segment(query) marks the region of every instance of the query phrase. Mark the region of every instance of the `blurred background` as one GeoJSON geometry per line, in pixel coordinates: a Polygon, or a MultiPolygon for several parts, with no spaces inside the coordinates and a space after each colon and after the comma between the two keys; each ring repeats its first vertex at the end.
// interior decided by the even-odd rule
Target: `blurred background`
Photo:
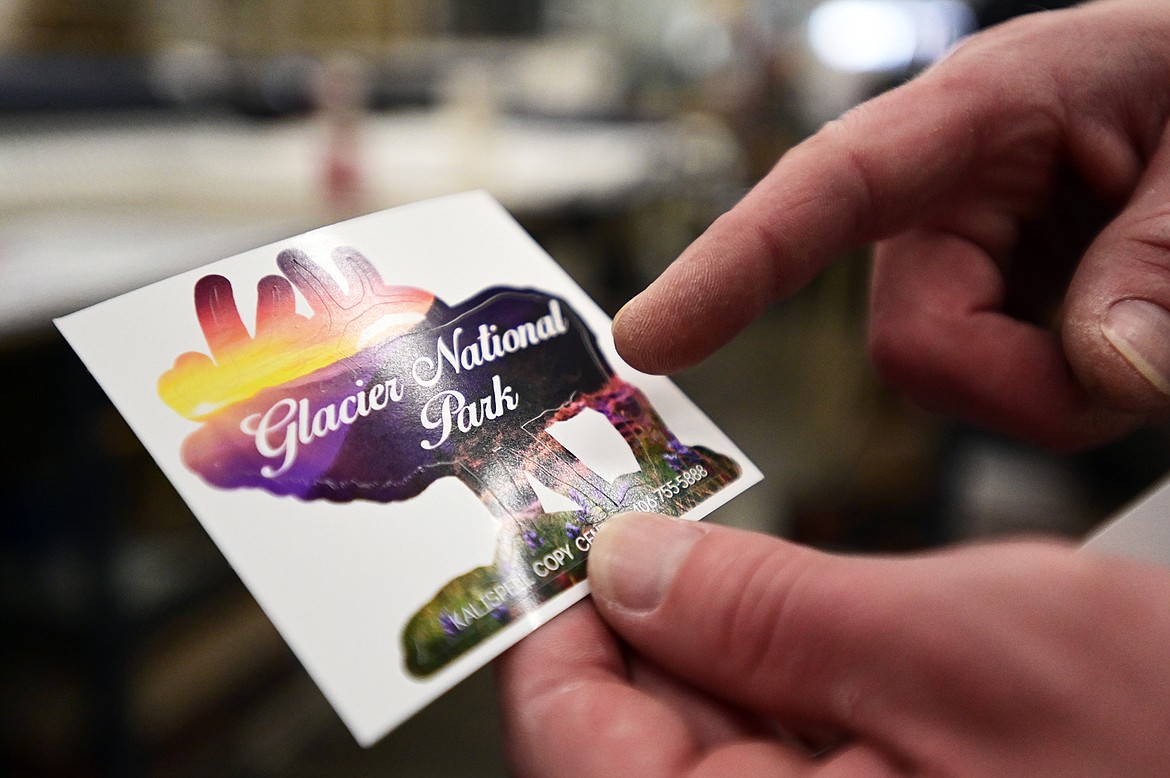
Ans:
{"type": "MultiPolygon", "coordinates": [[[[183,270],[347,216],[470,188],[487,188],[611,314],[760,177],[786,148],[855,103],[903,81],[976,28],[1060,2],[992,0],[152,0],[0,0],[0,344],[4,511],[0,595],[0,773],[33,776],[497,775],[505,772],[489,670],[478,674],[370,750],[359,749],[249,595],[56,331],[49,319],[183,270]]],[[[1032,531],[1079,537],[1170,469],[1166,428],[1151,428],[1090,454],[1058,458],[914,409],[880,385],[867,363],[863,343],[866,256],[845,256],[800,295],[777,305],[736,342],[676,380],[762,468],[768,478],[711,520],[772,532],[830,549],[875,551],[915,549],[970,538],[1032,531]]]]}

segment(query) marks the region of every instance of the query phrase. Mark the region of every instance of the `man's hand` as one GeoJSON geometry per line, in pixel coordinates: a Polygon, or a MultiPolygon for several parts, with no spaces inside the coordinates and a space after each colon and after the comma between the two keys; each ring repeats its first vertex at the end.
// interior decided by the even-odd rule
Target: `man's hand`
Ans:
{"type": "Polygon", "coordinates": [[[520,775],[684,775],[1158,775],[1170,764],[1170,571],[1056,546],[1027,543],[969,548],[903,560],[832,556],[753,533],[650,515],[624,515],[603,524],[590,554],[593,601],[581,603],[511,649],[498,663],[509,756],[520,775]],[[797,741],[839,744],[818,758],[797,741]]]}
{"type": "Polygon", "coordinates": [[[871,352],[881,374],[923,404],[1055,448],[1073,448],[1108,441],[1170,406],[1170,139],[1170,7],[1162,0],[1102,0],[1072,10],[1035,14],[975,36],[919,78],[850,112],[786,154],[742,202],[715,222],[665,273],[618,315],[613,328],[619,351],[635,368],[666,373],[694,364],[719,347],[774,301],[797,290],[844,250],[877,241],[870,332],[871,352]]]}

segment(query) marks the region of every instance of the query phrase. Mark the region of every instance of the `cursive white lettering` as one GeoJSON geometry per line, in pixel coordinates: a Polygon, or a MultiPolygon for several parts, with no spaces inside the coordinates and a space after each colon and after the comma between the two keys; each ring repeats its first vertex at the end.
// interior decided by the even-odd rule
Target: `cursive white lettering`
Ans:
{"type": "Polygon", "coordinates": [[[296,461],[301,447],[353,423],[369,414],[371,410],[382,410],[390,401],[399,402],[403,397],[403,391],[395,377],[372,385],[368,391],[362,389],[364,382],[356,381],[359,391],[342,399],[339,404],[327,404],[312,411],[307,399],[284,398],[274,404],[263,414],[251,414],[240,422],[240,431],[253,438],[258,453],[267,459],[279,460],[279,466],[268,464],[261,466],[260,473],[267,478],[277,478],[292,468],[296,461]]]}
{"type": "Polygon", "coordinates": [[[477,339],[465,345],[460,343],[464,330],[460,326],[452,329],[449,344],[441,338],[437,339],[435,358],[420,356],[415,359],[412,366],[412,377],[419,386],[429,388],[438,384],[442,377],[445,363],[458,375],[465,370],[470,371],[505,355],[534,346],[566,333],[569,329],[559,302],[553,298],[549,303],[548,313],[533,321],[523,322],[499,334],[497,325],[479,325],[477,339]]]}
{"type": "Polygon", "coordinates": [[[421,424],[428,430],[439,430],[438,438],[433,441],[422,440],[419,445],[425,450],[433,450],[447,441],[456,427],[464,434],[482,426],[486,421],[499,418],[507,411],[516,410],[520,400],[510,385],[504,387],[499,375],[492,375],[493,394],[470,403],[459,390],[443,390],[425,402],[420,415],[421,424]]]}

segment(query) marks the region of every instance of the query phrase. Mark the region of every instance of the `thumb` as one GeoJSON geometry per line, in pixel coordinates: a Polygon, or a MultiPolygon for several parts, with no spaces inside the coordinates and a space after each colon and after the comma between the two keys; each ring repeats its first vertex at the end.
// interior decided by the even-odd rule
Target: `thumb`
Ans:
{"type": "Polygon", "coordinates": [[[1069,288],[1063,332],[1066,353],[1081,382],[1089,391],[1120,410],[1148,414],[1170,409],[1170,138],[1165,136],[1130,203],[1092,244],[1083,259],[1069,288]]]}
{"type": "Polygon", "coordinates": [[[899,559],[831,556],[750,532],[644,514],[630,514],[609,519],[599,532],[589,556],[589,575],[598,612],[634,652],[634,660],[646,660],[717,700],[770,718],[785,727],[842,733],[879,748],[913,773],[993,775],[1137,774],[1166,763],[1166,711],[1155,709],[1170,693],[1163,671],[1170,615],[1163,596],[1168,581],[1165,569],[1076,552],[1059,544],[1018,543],[977,546],[899,559]]]}
{"type": "Polygon", "coordinates": [[[794,723],[826,725],[854,732],[871,730],[861,710],[888,696],[890,668],[905,664],[907,632],[917,630],[904,613],[915,613],[883,581],[881,562],[832,556],[754,533],[649,514],[627,514],[610,518],[598,533],[589,556],[589,576],[595,603],[609,625],[642,655],[691,683],[737,706],[794,723]]]}

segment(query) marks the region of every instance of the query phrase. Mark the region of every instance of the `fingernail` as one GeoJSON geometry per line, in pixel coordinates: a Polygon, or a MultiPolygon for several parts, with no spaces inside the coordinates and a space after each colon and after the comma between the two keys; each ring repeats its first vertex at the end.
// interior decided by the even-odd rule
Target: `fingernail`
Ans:
{"type": "Polygon", "coordinates": [[[1102,326],[1102,334],[1126,360],[1160,392],[1170,396],[1170,312],[1151,302],[1138,299],[1126,299],[1113,304],[1108,311],[1102,326]]]}
{"type": "Polygon", "coordinates": [[[649,612],[658,607],[671,587],[678,569],[686,555],[705,532],[696,522],[670,518],[654,514],[620,514],[609,519],[603,524],[594,541],[590,552],[588,573],[594,597],[599,598],[620,609],[633,612],[649,612]]]}

